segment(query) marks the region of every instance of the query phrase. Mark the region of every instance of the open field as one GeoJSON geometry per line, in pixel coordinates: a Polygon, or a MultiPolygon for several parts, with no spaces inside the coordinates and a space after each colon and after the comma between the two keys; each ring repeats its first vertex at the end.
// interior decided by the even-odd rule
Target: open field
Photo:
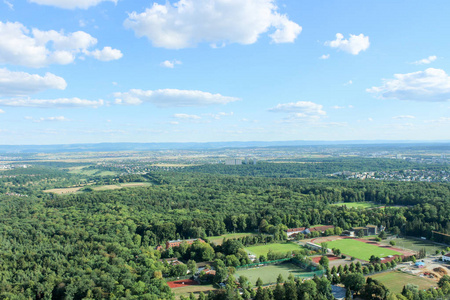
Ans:
{"type": "Polygon", "coordinates": [[[223,241],[224,238],[229,239],[234,239],[239,238],[244,236],[248,236],[255,235],[252,233],[232,233],[230,234],[226,234],[219,236],[214,236],[208,237],[208,240],[218,245],[221,245],[223,241]]]}
{"type": "Polygon", "coordinates": [[[346,203],[341,203],[331,204],[334,206],[345,206],[348,208],[362,208],[364,209],[369,208],[374,208],[383,206],[372,202],[350,202],[346,203]]]}
{"type": "Polygon", "coordinates": [[[405,273],[398,271],[394,271],[390,272],[386,272],[368,276],[381,282],[391,291],[395,293],[401,293],[403,286],[409,283],[419,286],[419,289],[427,289],[433,286],[436,286],[436,282],[429,279],[405,273]]]}
{"type": "Polygon", "coordinates": [[[283,263],[283,264],[260,267],[249,269],[245,269],[237,270],[235,276],[237,278],[242,275],[247,277],[252,284],[255,285],[258,278],[261,278],[264,284],[271,283],[275,283],[279,274],[281,274],[286,280],[291,272],[294,276],[305,272],[297,266],[291,263],[283,263]]]}
{"type": "MultiPolygon", "coordinates": [[[[410,249],[417,252],[422,249],[425,248],[427,252],[427,254],[432,254],[434,255],[436,250],[442,251],[441,250],[446,250],[446,246],[443,246],[435,244],[427,240],[423,240],[410,238],[398,238],[394,239],[391,239],[396,243],[395,247],[410,249]]],[[[388,245],[391,240],[384,240],[380,242],[385,245],[388,245]]]]}
{"type": "Polygon", "coordinates": [[[88,169],[84,166],[80,166],[78,167],[73,167],[69,168],[69,173],[75,174],[93,176],[91,175],[106,176],[113,176],[118,174],[116,172],[100,170],[98,169],[88,169]]]}
{"type": "MultiPolygon", "coordinates": [[[[91,186],[90,187],[92,190],[97,191],[110,190],[114,190],[123,188],[128,187],[128,188],[137,187],[149,186],[152,184],[148,182],[135,182],[133,183],[125,183],[114,185],[91,186]]],[[[84,186],[80,187],[61,188],[45,190],[43,191],[47,193],[64,194],[76,193],[78,192],[82,189],[86,187],[87,186],[84,186]]]]}
{"type": "Polygon", "coordinates": [[[206,294],[211,290],[217,290],[210,284],[208,285],[194,285],[182,287],[180,287],[172,289],[172,291],[175,295],[175,296],[178,300],[181,296],[188,297],[189,297],[190,293],[194,293],[197,297],[200,292],[202,292],[206,294]]]}
{"type": "Polygon", "coordinates": [[[365,243],[357,240],[351,239],[341,239],[333,241],[327,242],[330,249],[335,248],[340,249],[343,254],[367,261],[369,261],[371,254],[381,258],[390,255],[402,255],[402,253],[386,248],[377,246],[372,244],[365,243]]]}
{"type": "Polygon", "coordinates": [[[245,250],[259,257],[261,255],[267,255],[270,249],[274,252],[285,253],[290,251],[299,250],[301,249],[299,245],[294,243],[274,243],[276,244],[271,244],[255,246],[246,247],[245,250]]]}

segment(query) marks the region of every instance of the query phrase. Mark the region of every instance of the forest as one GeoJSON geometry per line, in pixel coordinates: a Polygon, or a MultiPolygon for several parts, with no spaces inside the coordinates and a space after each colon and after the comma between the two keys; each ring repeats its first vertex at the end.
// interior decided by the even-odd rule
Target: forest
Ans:
{"type": "MultiPolygon", "coordinates": [[[[42,192],[45,188],[73,184],[97,179],[68,174],[64,169],[46,166],[3,172],[0,204],[0,299],[172,299],[174,295],[166,283],[166,278],[185,274],[186,268],[167,265],[161,258],[175,256],[184,261],[212,261],[226,273],[229,269],[249,262],[242,245],[259,242],[247,239],[227,243],[220,247],[207,243],[195,245],[168,253],[155,250],[156,246],[175,239],[202,238],[235,232],[258,232],[264,242],[285,240],[285,229],[319,224],[336,226],[343,230],[369,224],[385,226],[387,231],[396,234],[428,238],[442,242],[449,242],[444,235],[436,235],[433,231],[450,235],[450,185],[445,183],[362,181],[319,178],[298,179],[275,176],[245,176],[197,172],[185,170],[157,171],[134,177],[101,178],[102,182],[140,180],[151,182],[151,186],[99,191],[86,190],[78,193],[60,195],[42,192]],[[371,201],[384,206],[374,209],[345,208],[341,203],[371,201]],[[27,197],[12,196],[4,193],[6,189],[27,193],[27,197]]],[[[273,299],[261,292],[257,299],[273,299]]],[[[310,296],[320,300],[324,293],[310,296]]],[[[309,255],[305,252],[296,255],[309,255]]]]}

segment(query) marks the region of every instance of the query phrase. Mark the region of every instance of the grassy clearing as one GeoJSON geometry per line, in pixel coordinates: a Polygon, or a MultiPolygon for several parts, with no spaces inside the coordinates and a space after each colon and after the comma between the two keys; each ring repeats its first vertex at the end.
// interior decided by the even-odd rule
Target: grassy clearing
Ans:
{"type": "Polygon", "coordinates": [[[362,208],[360,209],[373,208],[380,207],[383,205],[376,204],[372,202],[350,202],[348,203],[341,203],[331,204],[334,206],[345,206],[348,208],[362,208]]]}
{"type": "Polygon", "coordinates": [[[291,263],[283,263],[283,264],[260,267],[249,269],[243,269],[236,271],[235,277],[237,278],[242,275],[247,277],[252,284],[252,285],[256,285],[257,278],[261,278],[264,284],[271,283],[275,283],[279,274],[281,274],[286,280],[291,272],[294,276],[300,274],[304,272],[304,270],[295,265],[291,263]]]}
{"type": "Polygon", "coordinates": [[[327,242],[328,248],[333,249],[331,248],[336,248],[340,249],[343,254],[360,259],[367,261],[369,261],[371,255],[374,255],[378,257],[385,257],[389,255],[401,255],[401,253],[394,251],[390,249],[379,247],[375,245],[365,243],[357,240],[347,239],[338,240],[327,242]]]}
{"type": "MultiPolygon", "coordinates": [[[[395,247],[403,248],[412,250],[417,252],[422,249],[425,248],[428,254],[435,254],[436,249],[437,250],[442,251],[440,250],[445,250],[447,248],[445,246],[437,245],[427,240],[422,240],[403,238],[396,238],[398,239],[393,239],[396,243],[395,247]]],[[[380,243],[387,245],[388,245],[391,240],[384,240],[380,243]]]]}
{"type": "Polygon", "coordinates": [[[45,190],[43,191],[47,193],[63,194],[67,194],[80,192],[80,190],[84,188],[89,187],[94,191],[114,190],[123,188],[128,187],[126,188],[140,187],[147,186],[151,186],[152,184],[148,182],[136,182],[132,183],[125,183],[114,185],[91,186],[76,187],[66,188],[61,188],[45,190]]]}
{"type": "Polygon", "coordinates": [[[429,279],[405,273],[398,271],[394,271],[390,272],[381,273],[368,276],[381,282],[392,292],[397,293],[401,293],[403,286],[409,283],[419,286],[419,289],[427,289],[438,284],[435,282],[429,279]]]}
{"type": "Polygon", "coordinates": [[[100,176],[112,176],[117,175],[117,173],[112,171],[108,171],[96,169],[89,169],[85,167],[81,166],[82,167],[73,167],[69,169],[69,173],[82,175],[91,176],[95,175],[100,176]]]}
{"type": "Polygon", "coordinates": [[[226,234],[219,236],[214,236],[208,237],[208,240],[218,245],[221,245],[223,241],[224,238],[229,239],[234,239],[239,238],[244,236],[248,236],[255,235],[252,233],[232,233],[230,234],[226,234]]]}
{"type": "Polygon", "coordinates": [[[193,285],[191,286],[181,287],[172,289],[172,291],[175,294],[176,298],[180,298],[181,296],[188,297],[189,297],[190,293],[198,294],[203,291],[206,295],[209,290],[215,290],[215,288],[211,285],[193,285]]]}
{"type": "Polygon", "coordinates": [[[255,246],[246,247],[245,250],[259,257],[260,255],[264,255],[266,256],[270,249],[274,252],[285,253],[290,251],[299,250],[302,248],[297,244],[293,243],[274,243],[276,244],[271,244],[255,246]]]}

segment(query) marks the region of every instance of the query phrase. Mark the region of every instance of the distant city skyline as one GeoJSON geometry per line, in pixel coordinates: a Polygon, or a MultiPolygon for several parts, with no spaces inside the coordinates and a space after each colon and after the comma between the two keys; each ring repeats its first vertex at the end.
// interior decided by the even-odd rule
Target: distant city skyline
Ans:
{"type": "Polygon", "coordinates": [[[253,0],[191,0],[175,1],[83,0],[5,0],[0,3],[0,145],[14,145],[137,142],[142,143],[256,141],[330,141],[373,140],[450,141],[450,61],[447,56],[450,42],[445,36],[450,23],[447,14],[450,8],[449,1],[439,0],[430,3],[414,0],[360,2],[356,0],[343,1],[253,0]]]}

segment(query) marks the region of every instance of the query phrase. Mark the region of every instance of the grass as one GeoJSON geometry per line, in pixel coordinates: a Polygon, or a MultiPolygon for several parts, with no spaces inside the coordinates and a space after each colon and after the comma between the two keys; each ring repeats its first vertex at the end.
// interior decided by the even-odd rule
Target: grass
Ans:
{"type": "Polygon", "coordinates": [[[256,281],[260,277],[264,284],[271,283],[275,283],[279,274],[281,274],[286,280],[291,272],[294,276],[305,272],[297,266],[291,263],[284,263],[277,265],[272,265],[261,267],[249,269],[245,269],[237,270],[234,276],[237,278],[242,275],[247,277],[252,284],[252,285],[256,285],[256,281]]]}
{"type": "Polygon", "coordinates": [[[82,175],[93,176],[91,175],[106,176],[113,176],[118,174],[117,172],[101,170],[97,169],[89,169],[85,167],[81,166],[82,167],[75,167],[69,168],[69,173],[82,175]]]}
{"type": "Polygon", "coordinates": [[[383,205],[376,204],[372,202],[349,202],[347,203],[341,203],[331,204],[334,206],[345,206],[348,208],[363,208],[361,209],[372,208],[380,207],[383,205]]]}
{"type": "Polygon", "coordinates": [[[429,279],[405,273],[398,271],[394,271],[390,272],[386,272],[368,276],[381,282],[392,292],[397,293],[401,293],[403,286],[409,283],[419,286],[419,289],[427,289],[433,286],[436,286],[436,282],[429,279]]]}
{"type": "Polygon", "coordinates": [[[210,284],[208,285],[195,285],[183,287],[176,288],[172,289],[172,290],[177,298],[180,298],[180,296],[189,297],[190,293],[199,294],[197,293],[204,292],[206,295],[209,290],[215,290],[215,288],[210,284]]]}
{"type": "Polygon", "coordinates": [[[274,243],[276,244],[271,244],[255,246],[246,247],[245,250],[259,257],[260,255],[264,255],[266,256],[270,249],[274,252],[285,253],[290,251],[299,250],[301,249],[299,245],[292,243],[274,243]]]}
{"type": "Polygon", "coordinates": [[[390,249],[379,247],[375,245],[365,243],[357,240],[347,239],[338,240],[327,242],[328,248],[333,249],[331,248],[336,248],[340,249],[343,254],[360,259],[367,261],[369,261],[371,254],[381,258],[390,255],[401,255],[401,253],[394,251],[390,249]]]}
{"type": "Polygon", "coordinates": [[[114,190],[123,188],[128,187],[128,188],[137,187],[149,186],[153,184],[146,182],[137,182],[133,183],[125,183],[114,185],[91,186],[74,187],[68,188],[61,188],[45,190],[43,191],[47,193],[64,194],[76,193],[78,192],[82,189],[88,187],[95,191],[114,190]]]}
{"type": "Polygon", "coordinates": [[[244,236],[248,236],[255,235],[252,233],[232,233],[230,234],[226,234],[219,236],[214,236],[208,237],[208,240],[218,245],[221,245],[223,241],[224,238],[229,239],[234,239],[239,238],[244,236]]]}
{"type": "MultiPolygon", "coordinates": [[[[425,248],[428,254],[435,254],[436,249],[437,250],[442,251],[440,250],[445,250],[447,248],[444,246],[438,245],[431,242],[427,240],[403,238],[392,239],[394,240],[396,244],[394,247],[404,248],[412,250],[417,252],[422,249],[425,248]]],[[[381,242],[387,245],[392,240],[385,240],[381,242]]]]}

